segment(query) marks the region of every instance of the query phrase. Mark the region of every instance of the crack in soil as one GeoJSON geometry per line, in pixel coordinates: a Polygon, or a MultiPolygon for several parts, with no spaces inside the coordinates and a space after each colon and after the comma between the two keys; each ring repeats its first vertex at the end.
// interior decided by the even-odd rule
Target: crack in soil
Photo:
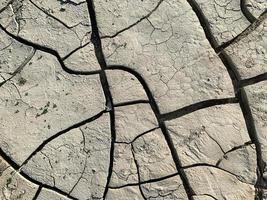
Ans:
{"type": "MultiPolygon", "coordinates": [[[[266,165],[263,160],[262,157],[261,147],[256,130],[254,121],[248,101],[245,90],[243,88],[239,88],[240,82],[240,75],[235,65],[229,56],[222,50],[219,55],[220,58],[224,64],[228,72],[233,84],[235,91],[237,97],[243,114],[245,120],[248,133],[251,140],[256,146],[257,161],[258,173],[258,178],[257,182],[255,186],[256,191],[255,198],[256,199],[262,200],[262,192],[263,194],[262,188],[264,180],[263,179],[263,174],[265,166],[266,165]]],[[[196,14],[199,19],[201,25],[209,42],[216,52],[218,52],[218,45],[212,34],[211,30],[205,16],[199,7],[195,0],[187,0],[196,14]]],[[[261,15],[263,16],[266,14],[264,13],[261,15]]]]}
{"type": "MultiPolygon", "coordinates": [[[[263,172],[266,165],[262,159],[261,147],[258,138],[253,118],[247,98],[246,93],[243,87],[262,81],[267,80],[267,72],[254,77],[242,80],[234,64],[229,56],[223,50],[252,31],[263,21],[262,17],[266,17],[266,10],[257,20],[248,10],[244,0],[240,1],[241,10],[248,20],[252,23],[247,29],[231,40],[219,46],[212,34],[208,21],[199,6],[195,0],[187,0],[190,5],[197,16],[204,31],[207,39],[224,64],[232,81],[236,96],[231,98],[217,99],[213,99],[200,102],[190,105],[168,113],[161,114],[151,91],[146,82],[139,73],[126,66],[118,65],[107,65],[103,51],[101,41],[102,38],[113,38],[134,26],[150,16],[159,7],[163,0],[160,0],[156,6],[148,14],[129,26],[110,36],[100,36],[94,6],[93,0],[87,0],[78,4],[71,1],[66,1],[60,0],[60,2],[78,5],[82,3],[87,3],[88,12],[90,17],[92,32],[91,37],[91,41],[94,46],[95,54],[101,69],[93,71],[78,71],[70,69],[64,64],[64,60],[80,49],[89,44],[89,42],[75,49],[62,59],[57,51],[48,47],[37,44],[10,33],[0,23],[0,29],[4,31],[10,37],[23,44],[34,48],[34,53],[26,59],[18,69],[13,73],[11,78],[21,71],[37,50],[45,52],[55,56],[60,64],[62,69],[69,74],[82,75],[88,75],[99,74],[101,85],[105,96],[106,104],[106,110],[102,111],[94,116],[73,125],[59,132],[47,139],[35,150],[30,155],[19,167],[0,147],[0,155],[23,177],[39,186],[33,199],[37,199],[42,189],[45,188],[54,191],[71,199],[77,199],[70,195],[72,191],[78,183],[75,184],[70,192],[66,193],[58,188],[47,185],[35,180],[20,170],[22,166],[26,165],[31,158],[43,149],[43,147],[56,138],[75,128],[78,128],[99,118],[105,113],[109,113],[110,118],[111,136],[111,142],[108,174],[103,197],[105,199],[109,189],[118,189],[130,186],[138,186],[143,198],[146,199],[141,187],[142,184],[157,182],[163,180],[180,175],[181,179],[187,195],[188,199],[192,200],[196,194],[192,188],[184,170],[189,168],[202,166],[211,167],[222,170],[235,176],[238,176],[217,166],[204,163],[199,163],[183,167],[167,128],[164,121],[166,121],[178,118],[198,110],[217,105],[230,104],[239,103],[244,116],[249,136],[251,140],[242,145],[233,148],[225,153],[225,154],[255,143],[257,157],[258,177],[255,187],[256,191],[256,199],[262,199],[263,172]],[[159,126],[140,134],[130,142],[125,144],[130,144],[138,175],[138,183],[132,183],[117,187],[113,187],[109,186],[113,170],[114,158],[114,146],[116,142],[115,116],[114,107],[133,105],[144,103],[149,103],[156,117],[159,126]],[[169,148],[176,167],[177,173],[162,177],[145,181],[141,181],[138,162],[135,158],[134,151],[132,143],[138,138],[156,129],[161,129],[169,148]],[[141,84],[146,93],[148,100],[140,100],[125,102],[114,104],[106,74],[106,70],[120,70],[125,71],[135,76],[141,84]]],[[[35,3],[30,0],[31,3],[40,10],[69,29],[73,28],[63,22],[39,7],[35,3]]],[[[202,194],[210,197],[216,200],[216,198],[208,194],[202,194]]],[[[11,0],[6,7],[14,1],[11,0]]],[[[6,8],[0,9],[0,13],[6,8]]]]}
{"type": "Polygon", "coordinates": [[[240,7],[243,14],[250,23],[254,23],[257,19],[254,17],[248,9],[246,4],[247,2],[247,0],[240,0],[240,7]]]}

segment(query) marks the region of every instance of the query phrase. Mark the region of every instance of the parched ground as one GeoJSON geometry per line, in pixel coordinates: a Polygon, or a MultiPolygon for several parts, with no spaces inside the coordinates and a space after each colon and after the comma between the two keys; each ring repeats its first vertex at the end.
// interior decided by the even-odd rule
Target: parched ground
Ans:
{"type": "Polygon", "coordinates": [[[267,11],[267,1],[262,0],[69,0],[0,0],[0,200],[132,200],[263,200],[267,199],[267,11]]]}

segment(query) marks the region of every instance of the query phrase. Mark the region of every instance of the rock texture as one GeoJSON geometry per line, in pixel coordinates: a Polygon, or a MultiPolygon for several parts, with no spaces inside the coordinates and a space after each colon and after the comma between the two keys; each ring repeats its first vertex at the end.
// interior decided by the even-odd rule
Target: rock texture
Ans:
{"type": "Polygon", "coordinates": [[[133,1],[111,0],[1,0],[0,5],[0,199],[7,200],[105,200],[141,200],[224,200],[267,200],[267,53],[267,6],[265,1],[259,0],[211,0],[141,0],[133,1]]]}

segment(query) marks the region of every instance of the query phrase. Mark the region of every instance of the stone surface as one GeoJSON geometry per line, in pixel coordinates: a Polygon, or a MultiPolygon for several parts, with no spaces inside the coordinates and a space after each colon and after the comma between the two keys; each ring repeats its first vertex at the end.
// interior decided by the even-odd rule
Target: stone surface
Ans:
{"type": "Polygon", "coordinates": [[[0,200],[107,200],[141,200],[215,200],[265,200],[267,196],[267,145],[266,128],[267,123],[266,16],[266,2],[261,0],[243,0],[239,1],[227,0],[139,0],[133,1],[106,0],[0,0],[0,200]]]}

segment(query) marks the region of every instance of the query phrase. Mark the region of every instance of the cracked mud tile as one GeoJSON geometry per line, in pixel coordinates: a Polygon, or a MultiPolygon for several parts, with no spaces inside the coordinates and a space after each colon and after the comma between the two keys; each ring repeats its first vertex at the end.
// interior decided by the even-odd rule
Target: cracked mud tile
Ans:
{"type": "Polygon", "coordinates": [[[9,6],[7,5],[11,4],[9,3],[13,1],[11,0],[2,0],[0,3],[0,13],[2,11],[7,7],[9,6]]]}
{"type": "Polygon", "coordinates": [[[57,51],[62,57],[66,55],[83,44],[83,38],[87,35],[90,30],[90,25],[88,24],[90,21],[88,17],[86,5],[81,5],[82,7],[77,6],[68,8],[70,12],[77,13],[75,16],[67,14],[69,12],[61,12],[56,0],[53,4],[43,4],[39,0],[36,5],[27,0],[22,1],[14,0],[10,7],[6,10],[0,14],[0,23],[10,32],[32,42],[52,48],[57,51]],[[70,26],[74,24],[79,22],[79,25],[75,26],[72,28],[66,24],[56,17],[57,15],[63,19],[68,19],[68,23],[70,23],[70,26]],[[38,4],[44,7],[45,12],[41,9],[35,6],[38,4]],[[51,10],[55,7],[58,7],[53,10],[51,10]],[[50,5],[53,8],[49,8],[50,5]],[[53,15],[54,17],[49,16],[53,15]],[[85,23],[83,26],[83,22],[85,23]]]}
{"type": "Polygon", "coordinates": [[[250,140],[243,117],[241,110],[238,104],[215,106],[200,110],[170,121],[166,121],[166,125],[169,131],[175,147],[181,159],[182,166],[198,163],[207,163],[215,165],[220,158],[224,155],[224,153],[237,146],[242,145],[250,140]]]}
{"type": "MultiPolygon", "coordinates": [[[[255,186],[240,182],[236,177],[227,173],[214,168],[202,167],[194,167],[185,170],[192,187],[197,195],[195,196],[204,195],[208,195],[213,197],[216,199],[239,200],[250,199],[254,199],[254,187],[255,186]]],[[[208,199],[207,197],[203,199],[208,199]]]]}
{"type": "Polygon", "coordinates": [[[145,132],[153,128],[157,127],[157,121],[155,116],[150,106],[151,105],[141,104],[136,104],[138,105],[134,105],[119,107],[115,108],[115,114],[116,120],[115,122],[117,138],[116,141],[119,142],[131,142],[134,138],[140,134],[145,132]]]}
{"type": "MultiPolygon", "coordinates": [[[[62,58],[65,65],[69,67],[71,69],[82,71],[87,71],[100,70],[100,66],[95,55],[93,44],[90,42],[88,42],[85,44],[80,48],[80,47],[76,49],[66,56],[62,58]]],[[[89,41],[89,37],[85,37],[88,38],[89,41]]]]}
{"type": "Polygon", "coordinates": [[[53,191],[43,188],[38,196],[36,200],[49,200],[47,199],[52,200],[68,200],[70,199],[53,191]]]}
{"type": "Polygon", "coordinates": [[[218,164],[217,166],[220,168],[224,169],[238,176],[238,179],[242,181],[243,182],[248,183],[252,185],[256,184],[257,178],[257,161],[255,147],[253,146],[247,146],[242,148],[241,148],[231,152],[225,154],[218,164]]]}
{"type": "Polygon", "coordinates": [[[142,136],[137,139],[133,142],[133,152],[139,167],[140,181],[145,181],[158,178],[172,174],[176,173],[176,167],[171,156],[171,153],[162,133],[160,129],[157,129],[142,136]]]}
{"type": "Polygon", "coordinates": [[[246,2],[245,4],[247,8],[251,13],[254,17],[258,18],[263,12],[267,10],[267,2],[264,0],[247,0],[244,2],[246,2]]]}
{"type": "Polygon", "coordinates": [[[49,143],[34,156],[32,158],[26,165],[22,167],[22,171],[32,178],[42,183],[59,189],[80,200],[92,199],[96,198],[98,199],[102,197],[105,187],[108,175],[109,161],[109,155],[111,139],[109,120],[108,113],[99,118],[79,128],[74,129],[55,139],[49,143]]]}
{"type": "Polygon", "coordinates": [[[139,100],[146,100],[148,99],[146,95],[145,91],[143,87],[136,77],[131,74],[124,71],[116,70],[108,70],[107,72],[107,76],[110,87],[110,90],[112,94],[114,104],[127,102],[139,100]]]}
{"type": "Polygon", "coordinates": [[[260,143],[261,147],[262,154],[262,158],[265,163],[267,163],[267,144],[266,146],[267,140],[266,132],[267,130],[267,107],[266,109],[267,101],[267,88],[266,81],[264,81],[259,83],[245,87],[245,92],[246,90],[248,100],[251,110],[254,121],[258,139],[260,143]]]}
{"type": "Polygon", "coordinates": [[[125,200],[139,200],[143,199],[143,198],[138,187],[139,186],[128,186],[130,187],[125,187],[118,189],[109,189],[108,194],[107,192],[106,200],[124,199],[125,200]]]}
{"type": "MultiPolygon", "coordinates": [[[[109,65],[123,64],[138,72],[146,81],[153,94],[161,112],[164,113],[172,111],[193,103],[210,99],[224,98],[234,96],[231,80],[223,64],[211,47],[195,14],[189,4],[183,0],[183,2],[170,0],[166,0],[161,3],[156,11],[155,11],[146,19],[111,39],[108,38],[102,39],[103,48],[107,61],[109,65]]],[[[102,15],[97,18],[101,21],[102,15]]]]}
{"type": "Polygon", "coordinates": [[[232,60],[235,64],[240,75],[242,79],[249,78],[262,74],[267,72],[267,33],[267,12],[262,20],[261,24],[254,30],[244,34],[240,36],[238,40],[225,49],[225,52],[230,56],[232,60]]]}
{"type": "MultiPolygon", "coordinates": [[[[70,3],[62,3],[65,1],[56,0],[58,1],[50,0],[41,0],[37,1],[29,0],[32,2],[36,5],[41,9],[43,10],[65,24],[70,27],[80,26],[84,26],[84,28],[92,26],[89,23],[90,21],[88,17],[88,13],[87,8],[85,1],[84,1],[78,5],[74,5],[70,3]]],[[[81,33],[83,32],[79,32],[77,34],[81,33]]]]}
{"type": "Polygon", "coordinates": [[[132,153],[131,145],[129,144],[117,144],[119,143],[115,144],[113,170],[110,185],[108,186],[113,187],[117,187],[133,183],[138,183],[138,177],[137,170],[132,153]]]}
{"type": "Polygon", "coordinates": [[[0,73],[3,78],[7,79],[11,77],[18,70],[28,57],[30,57],[33,51],[34,51],[33,48],[22,44],[9,37],[1,30],[0,31],[0,73]]]}
{"type": "Polygon", "coordinates": [[[197,195],[193,196],[193,200],[218,200],[216,199],[210,195],[204,194],[202,195],[197,195]]]}
{"type": "Polygon", "coordinates": [[[36,192],[38,187],[34,184],[26,180],[22,177],[5,161],[0,156],[0,199],[3,200],[28,200],[33,198],[36,192]]]}
{"type": "Polygon", "coordinates": [[[142,18],[143,18],[153,11],[162,0],[155,0],[145,1],[141,0],[133,1],[108,0],[107,0],[100,0],[95,2],[95,7],[98,24],[101,36],[112,36],[130,26],[138,22],[142,18]]]}
{"type": "Polygon", "coordinates": [[[165,180],[154,182],[152,183],[142,184],[141,187],[144,194],[147,199],[167,200],[183,200],[187,199],[187,196],[185,190],[184,190],[182,182],[179,176],[174,176],[176,177],[169,178],[165,180]]]}
{"type": "Polygon", "coordinates": [[[241,1],[231,0],[222,0],[224,1],[216,0],[191,0],[196,2],[199,6],[206,17],[207,20],[210,26],[212,33],[214,36],[218,44],[220,45],[234,38],[235,37],[247,28],[250,24],[250,23],[246,18],[241,11],[240,2],[241,1]]]}
{"type": "Polygon", "coordinates": [[[87,77],[67,74],[60,68],[59,64],[54,57],[37,51],[35,55],[19,74],[12,79],[12,83],[8,82],[0,88],[0,114],[0,145],[4,151],[18,163],[22,163],[37,146],[45,140],[58,132],[95,115],[105,109],[105,99],[100,82],[99,77],[95,75],[87,77]]]}
{"type": "Polygon", "coordinates": [[[56,20],[58,20],[67,26],[76,33],[80,40],[80,46],[74,49],[63,57],[64,63],[72,69],[84,71],[101,69],[100,68],[96,58],[93,45],[90,41],[91,33],[91,27],[87,9],[86,1],[74,2],[69,2],[49,0],[50,1],[41,1],[33,2],[37,7],[46,12],[51,16],[55,17],[56,20]]]}

